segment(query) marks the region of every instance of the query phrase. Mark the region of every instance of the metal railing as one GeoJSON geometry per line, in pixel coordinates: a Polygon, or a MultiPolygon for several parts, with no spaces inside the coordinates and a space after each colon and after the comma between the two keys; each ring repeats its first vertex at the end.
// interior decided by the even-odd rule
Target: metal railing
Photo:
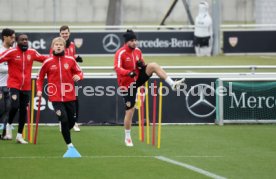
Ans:
{"type": "MultiPolygon", "coordinates": [[[[250,78],[276,78],[276,66],[267,66],[269,65],[263,66],[252,65],[250,66],[162,66],[163,69],[168,70],[190,70],[211,69],[221,70],[228,69],[234,69],[232,70],[240,69],[244,69],[251,70],[248,72],[225,72],[221,73],[211,72],[195,72],[191,71],[185,72],[168,72],[167,74],[172,77],[177,78],[184,78],[182,77],[189,78],[223,78],[221,77],[228,78],[232,77],[241,78],[247,77],[250,78]],[[275,69],[268,72],[256,72],[257,69],[275,69]]],[[[84,72],[85,79],[86,78],[116,78],[116,74],[114,70],[113,66],[84,66],[86,67],[81,67],[83,71],[84,70],[88,70],[84,72]],[[100,71],[96,72],[94,72],[98,70],[108,70],[111,72],[104,72],[100,71]],[[91,70],[93,72],[88,72],[91,70]]],[[[37,77],[37,73],[40,68],[41,67],[33,67],[33,70],[36,70],[36,72],[32,73],[32,77],[35,78],[37,77]]],[[[155,78],[157,77],[154,73],[153,77],[155,78]]]]}

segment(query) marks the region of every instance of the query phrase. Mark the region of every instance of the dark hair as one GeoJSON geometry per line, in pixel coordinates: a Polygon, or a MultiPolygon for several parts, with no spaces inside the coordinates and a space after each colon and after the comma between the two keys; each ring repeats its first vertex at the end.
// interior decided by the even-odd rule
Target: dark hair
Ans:
{"type": "Polygon", "coordinates": [[[28,37],[27,34],[19,33],[21,34],[16,35],[16,42],[18,42],[20,36],[25,35],[28,37]]]}
{"type": "Polygon", "coordinates": [[[133,30],[129,29],[127,29],[127,30],[123,35],[124,39],[125,37],[125,42],[127,42],[133,39],[137,39],[137,38],[133,30]]]}
{"type": "Polygon", "coordinates": [[[60,27],[60,32],[68,29],[68,31],[70,31],[69,26],[65,25],[64,25],[60,27]]]}
{"type": "Polygon", "coordinates": [[[16,33],[15,32],[13,29],[6,28],[2,30],[1,36],[2,42],[4,40],[4,36],[8,36],[6,37],[11,36],[16,33]]]}

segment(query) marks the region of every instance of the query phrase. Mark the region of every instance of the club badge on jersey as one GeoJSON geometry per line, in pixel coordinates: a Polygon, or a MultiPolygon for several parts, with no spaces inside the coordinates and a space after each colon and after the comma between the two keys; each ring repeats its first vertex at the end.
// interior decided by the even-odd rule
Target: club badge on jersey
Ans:
{"type": "Polygon", "coordinates": [[[66,62],[64,65],[64,67],[67,71],[69,67],[69,66],[66,62]]]}

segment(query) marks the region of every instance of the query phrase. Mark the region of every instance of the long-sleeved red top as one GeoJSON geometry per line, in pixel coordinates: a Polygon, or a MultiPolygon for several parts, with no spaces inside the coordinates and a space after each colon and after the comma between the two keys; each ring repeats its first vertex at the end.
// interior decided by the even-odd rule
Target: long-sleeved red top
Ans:
{"type": "Polygon", "coordinates": [[[25,51],[22,51],[19,47],[15,47],[4,52],[0,55],[0,63],[5,62],[9,63],[8,64],[8,76],[7,85],[9,88],[13,88],[24,91],[28,91],[31,90],[31,76],[33,61],[43,62],[49,56],[44,56],[40,54],[35,50],[33,49],[29,49],[25,51]]]}
{"type": "Polygon", "coordinates": [[[74,58],[69,56],[53,56],[49,58],[48,58],[43,64],[38,76],[37,81],[37,91],[43,91],[43,87],[44,79],[45,75],[47,75],[48,82],[47,89],[47,93],[50,101],[59,102],[73,101],[76,100],[75,87],[74,83],[73,78],[74,75],[78,75],[82,80],[83,78],[83,73],[79,66],[76,62],[74,58]]]}
{"type": "Polygon", "coordinates": [[[117,74],[117,78],[118,84],[120,87],[129,87],[129,85],[137,80],[140,72],[136,64],[137,61],[140,60],[144,61],[143,59],[141,50],[138,48],[133,49],[129,48],[126,44],[118,50],[115,55],[114,62],[114,68],[117,74]],[[131,78],[128,74],[133,71],[137,74],[134,78],[131,78]]]}

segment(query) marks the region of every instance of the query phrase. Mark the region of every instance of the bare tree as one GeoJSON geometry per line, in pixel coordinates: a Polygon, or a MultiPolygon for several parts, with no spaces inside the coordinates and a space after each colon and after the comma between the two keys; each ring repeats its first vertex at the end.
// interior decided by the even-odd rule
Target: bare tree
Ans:
{"type": "Polygon", "coordinates": [[[106,25],[122,25],[122,0],[109,0],[107,16],[106,23],[106,25]]]}

